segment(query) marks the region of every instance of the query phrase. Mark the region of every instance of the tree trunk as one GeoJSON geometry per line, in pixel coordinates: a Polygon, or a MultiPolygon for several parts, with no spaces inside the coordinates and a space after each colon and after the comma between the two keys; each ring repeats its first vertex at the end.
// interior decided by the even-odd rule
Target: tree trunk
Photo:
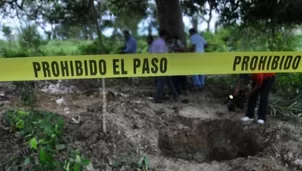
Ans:
{"type": "Polygon", "coordinates": [[[182,12],[179,0],[156,0],[158,15],[158,19],[160,24],[160,28],[162,29],[166,29],[170,34],[174,36],[178,36],[185,46],[186,46],[186,38],[184,32],[184,24],[182,18],[182,12]]]}

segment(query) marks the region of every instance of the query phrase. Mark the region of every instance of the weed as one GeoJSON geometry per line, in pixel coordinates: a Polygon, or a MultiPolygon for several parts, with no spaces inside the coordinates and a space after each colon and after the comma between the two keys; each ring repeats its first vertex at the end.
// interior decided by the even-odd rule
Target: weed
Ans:
{"type": "Polygon", "coordinates": [[[76,171],[83,170],[83,167],[88,165],[90,161],[81,156],[80,152],[78,150],[70,152],[70,157],[64,162],[60,161],[59,158],[60,154],[67,149],[65,145],[62,140],[63,131],[64,125],[64,121],[62,117],[53,113],[34,110],[33,111],[15,110],[9,110],[4,113],[4,118],[12,130],[17,132],[20,136],[24,137],[25,141],[32,152],[28,155],[24,156],[15,156],[9,163],[9,168],[14,168],[36,170],[71,170],[76,171]]]}

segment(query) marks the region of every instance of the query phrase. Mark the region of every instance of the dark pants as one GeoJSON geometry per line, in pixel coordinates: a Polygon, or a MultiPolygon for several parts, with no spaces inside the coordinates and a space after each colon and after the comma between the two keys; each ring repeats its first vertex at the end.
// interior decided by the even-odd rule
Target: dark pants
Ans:
{"type": "Polygon", "coordinates": [[[179,93],[177,94],[181,94],[182,91],[185,91],[183,92],[187,91],[187,77],[185,76],[174,76],[172,77],[173,83],[174,84],[176,91],[179,93]]]}
{"type": "Polygon", "coordinates": [[[173,83],[172,78],[173,77],[159,77],[155,78],[156,80],[156,92],[154,98],[155,101],[161,101],[163,98],[163,93],[165,84],[166,86],[167,84],[169,88],[172,93],[175,100],[178,98],[179,94],[178,94],[176,89],[173,83]]]}
{"type": "MultiPolygon", "coordinates": [[[[246,116],[250,118],[254,118],[254,114],[259,94],[260,94],[260,104],[258,110],[258,119],[266,120],[266,116],[268,111],[268,104],[269,98],[268,100],[269,93],[275,80],[275,76],[272,77],[268,78],[267,78],[263,80],[263,83],[260,89],[249,97],[248,102],[248,106],[246,114],[246,116]]],[[[253,88],[256,84],[255,81],[253,81],[252,86],[253,88]]]]}

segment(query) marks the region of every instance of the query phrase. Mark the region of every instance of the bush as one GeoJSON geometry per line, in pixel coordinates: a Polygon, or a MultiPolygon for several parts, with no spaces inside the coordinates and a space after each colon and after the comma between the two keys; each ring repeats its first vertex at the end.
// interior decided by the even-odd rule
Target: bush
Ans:
{"type": "Polygon", "coordinates": [[[101,52],[101,47],[100,47],[98,42],[96,41],[93,42],[93,43],[85,45],[80,45],[78,48],[80,54],[83,55],[87,55],[100,54],[101,52]]]}
{"type": "Polygon", "coordinates": [[[77,171],[84,170],[83,168],[91,162],[82,156],[78,150],[68,151],[69,157],[62,162],[61,153],[67,149],[62,138],[64,127],[64,121],[62,117],[56,114],[48,112],[40,111],[9,110],[4,113],[4,118],[13,131],[15,131],[26,140],[27,143],[30,150],[29,152],[21,157],[17,156],[7,164],[5,170],[67,170],[71,170],[77,171]]]}
{"type": "Polygon", "coordinates": [[[14,49],[5,48],[1,49],[0,54],[0,55],[7,58],[22,57],[28,57],[31,55],[28,52],[19,48],[14,49]]]}

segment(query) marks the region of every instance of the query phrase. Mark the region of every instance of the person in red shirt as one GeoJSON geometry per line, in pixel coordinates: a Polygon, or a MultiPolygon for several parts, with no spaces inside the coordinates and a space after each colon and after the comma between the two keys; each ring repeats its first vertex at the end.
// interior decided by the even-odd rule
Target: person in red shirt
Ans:
{"type": "MultiPolygon", "coordinates": [[[[247,110],[245,116],[240,120],[245,121],[253,121],[254,119],[254,114],[259,94],[260,96],[260,104],[258,110],[258,118],[257,123],[262,124],[264,124],[266,120],[266,116],[268,111],[269,93],[275,81],[275,74],[273,73],[258,73],[256,74],[252,74],[252,89],[248,94],[247,92],[248,101],[248,105],[247,110]]],[[[240,87],[236,87],[234,94],[235,96],[238,91],[239,91],[238,88],[240,87]]]]}

